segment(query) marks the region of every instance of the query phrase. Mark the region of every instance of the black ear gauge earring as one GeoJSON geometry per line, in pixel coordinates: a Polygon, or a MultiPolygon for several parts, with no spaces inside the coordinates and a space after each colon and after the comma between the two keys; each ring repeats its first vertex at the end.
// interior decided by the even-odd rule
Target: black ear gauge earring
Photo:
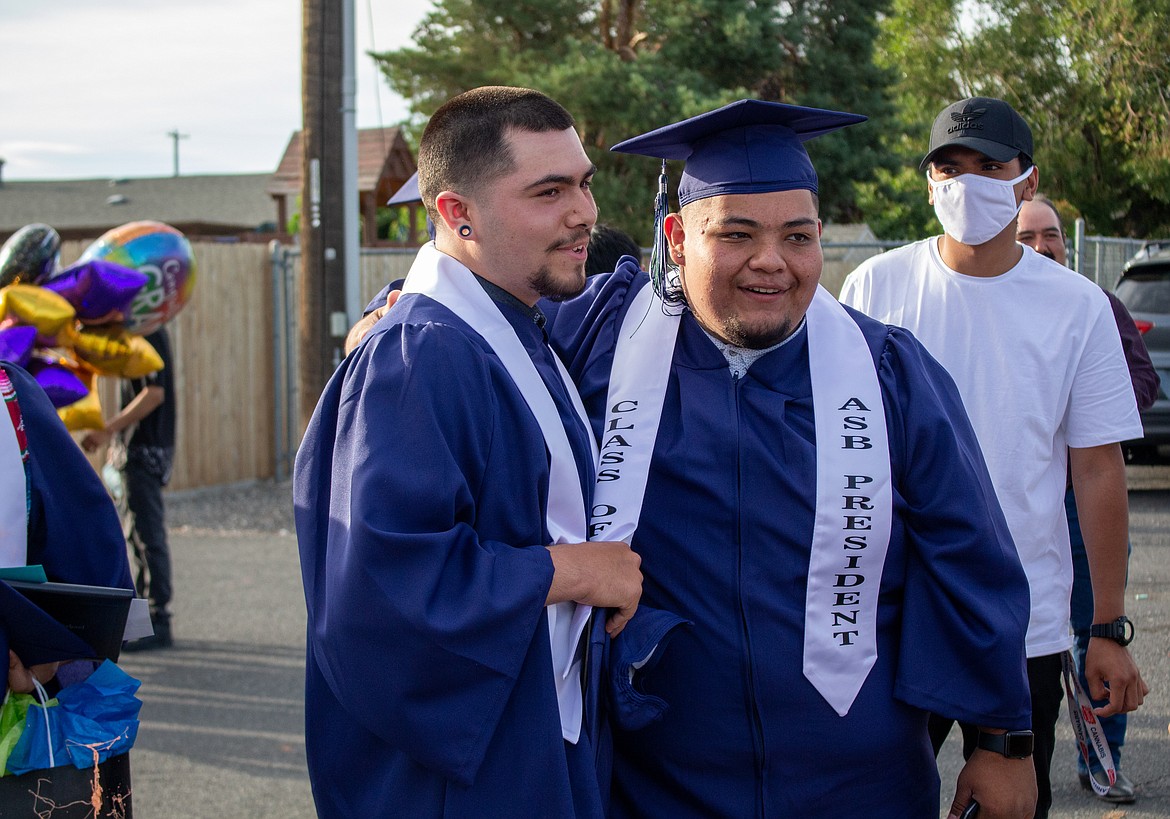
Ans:
{"type": "Polygon", "coordinates": [[[461,237],[465,239],[471,236],[472,232],[472,229],[470,225],[465,224],[458,227],[458,232],[461,237]]]}

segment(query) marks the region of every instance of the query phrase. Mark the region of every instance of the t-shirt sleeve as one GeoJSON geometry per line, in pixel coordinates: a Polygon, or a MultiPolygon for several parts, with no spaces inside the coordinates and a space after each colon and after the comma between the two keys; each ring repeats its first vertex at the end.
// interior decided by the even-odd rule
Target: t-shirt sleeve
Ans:
{"type": "Polygon", "coordinates": [[[1092,447],[1141,437],[1143,432],[1133,387],[1123,353],[1115,318],[1103,292],[1098,292],[1094,301],[1095,307],[1086,330],[1086,341],[1073,378],[1067,420],[1068,446],[1076,448],[1092,447]]]}
{"type": "Polygon", "coordinates": [[[873,291],[874,266],[873,261],[878,256],[864,261],[847,276],[842,285],[838,298],[841,303],[872,316],[874,316],[873,291]]]}
{"type": "MultiPolygon", "coordinates": [[[[139,379],[131,379],[136,389],[143,389],[149,386],[156,386],[161,387],[169,393],[171,391],[174,379],[172,348],[169,333],[164,327],[159,329],[144,338],[157,353],[163,362],[163,367],[152,372],[139,379]]],[[[167,394],[166,400],[172,400],[174,396],[167,394]]]]}

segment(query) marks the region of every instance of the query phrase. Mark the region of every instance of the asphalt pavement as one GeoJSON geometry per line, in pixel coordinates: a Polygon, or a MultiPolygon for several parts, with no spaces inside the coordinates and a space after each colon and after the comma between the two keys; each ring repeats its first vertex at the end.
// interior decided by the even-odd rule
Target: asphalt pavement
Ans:
{"type": "MultiPolygon", "coordinates": [[[[303,734],[303,656],[305,617],[295,538],[287,531],[224,530],[184,526],[170,530],[176,590],[173,648],[122,655],[121,667],[142,681],[141,729],[132,755],[133,806],[136,819],[301,819],[315,816],[306,770],[303,734]]],[[[1151,689],[1143,708],[1131,715],[1123,767],[1138,786],[1139,800],[1131,806],[1108,806],[1081,790],[1075,775],[1071,730],[1065,717],[1057,730],[1064,744],[1053,765],[1055,819],[1170,818],[1170,466],[1129,467],[1132,554],[1127,606],[1139,632],[1131,648],[1151,689]]],[[[949,805],[961,760],[956,730],[940,757],[943,810],[949,805]]]]}

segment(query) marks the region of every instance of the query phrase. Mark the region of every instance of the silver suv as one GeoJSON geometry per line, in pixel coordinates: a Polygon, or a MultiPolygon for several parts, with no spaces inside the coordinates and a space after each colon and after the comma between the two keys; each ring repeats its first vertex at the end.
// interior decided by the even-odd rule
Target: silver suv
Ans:
{"type": "Polygon", "coordinates": [[[1126,264],[1114,293],[1132,315],[1139,328],[1161,382],[1157,399],[1153,406],[1141,413],[1144,435],[1141,439],[1123,443],[1129,463],[1156,462],[1159,454],[1158,448],[1170,446],[1170,321],[1170,241],[1148,244],[1126,264]]]}

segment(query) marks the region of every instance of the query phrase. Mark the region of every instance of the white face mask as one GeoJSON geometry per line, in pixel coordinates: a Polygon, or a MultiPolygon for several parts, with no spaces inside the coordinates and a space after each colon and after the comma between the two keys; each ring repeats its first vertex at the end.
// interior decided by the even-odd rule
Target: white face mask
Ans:
{"type": "Polygon", "coordinates": [[[983,244],[1001,233],[1015,218],[1023,202],[1017,203],[1013,187],[1032,173],[1032,167],[1013,180],[1002,180],[969,173],[939,181],[932,179],[928,170],[927,178],[932,190],[935,212],[946,234],[964,245],[974,246],[983,244]]]}

